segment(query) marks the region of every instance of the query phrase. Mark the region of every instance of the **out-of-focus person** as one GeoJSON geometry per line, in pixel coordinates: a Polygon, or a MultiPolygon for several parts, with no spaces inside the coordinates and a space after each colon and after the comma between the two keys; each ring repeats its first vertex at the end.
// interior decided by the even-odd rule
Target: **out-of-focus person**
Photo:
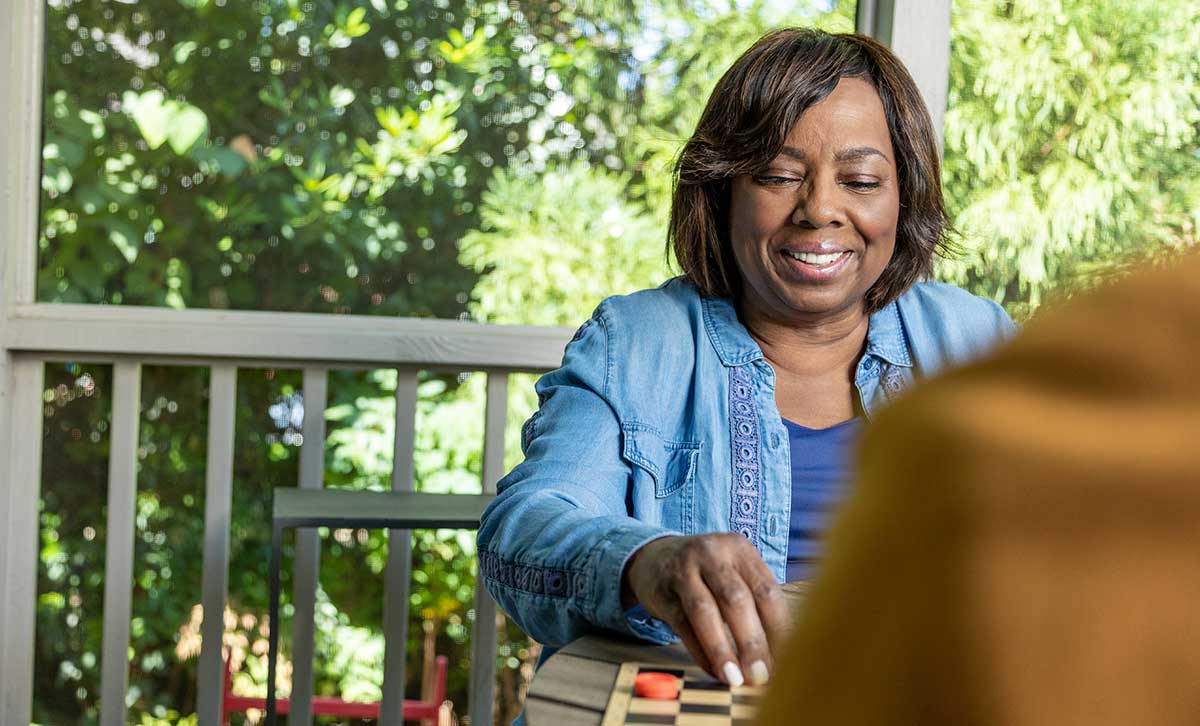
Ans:
{"type": "Polygon", "coordinates": [[[1181,726],[1200,722],[1200,256],[1193,254],[1170,268],[1145,271],[1040,316],[994,356],[918,388],[880,416],[866,439],[853,493],[832,531],[828,550],[760,716],[761,724],[1019,726],[1181,726]]]}

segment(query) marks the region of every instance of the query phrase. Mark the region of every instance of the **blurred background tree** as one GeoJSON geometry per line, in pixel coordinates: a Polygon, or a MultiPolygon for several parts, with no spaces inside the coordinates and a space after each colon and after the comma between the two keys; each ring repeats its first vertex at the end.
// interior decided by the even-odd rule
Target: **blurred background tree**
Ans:
{"type": "Polygon", "coordinates": [[[1195,244],[1200,238],[1200,5],[1184,0],[1131,0],[1116,3],[1080,0],[1050,2],[958,0],[954,5],[944,184],[958,226],[966,235],[968,254],[940,268],[943,277],[1004,303],[1019,317],[1029,316],[1047,294],[1091,285],[1133,260],[1152,258],[1195,244]]]}
{"type": "MultiPolygon", "coordinates": [[[[781,24],[852,30],[854,2],[759,0],[48,0],[42,224],[38,289],[42,301],[460,318],[489,322],[576,326],[604,296],[654,285],[671,275],[664,247],[671,163],[720,73],[754,38],[781,24]]],[[[939,274],[1026,316],[1048,295],[1096,280],[1127,261],[1193,245],[1200,220],[1200,85],[1200,10],[1191,0],[1089,1],[957,0],[954,12],[945,186],[966,254],[941,264],[939,274]]],[[[207,372],[153,365],[144,371],[132,642],[131,721],[176,723],[193,713],[200,577],[207,372]]],[[[103,567],[109,368],[81,362],[48,367],[34,719],[41,723],[92,723],[96,718],[103,567]]],[[[262,692],[270,489],[294,484],[304,401],[297,370],[240,371],[227,644],[239,692],[262,692]]],[[[323,534],[316,690],[367,701],[379,698],[384,533],[346,530],[323,534]]],[[[451,698],[464,711],[474,570],[472,536],[451,531],[414,533],[408,694],[418,693],[422,664],[433,651],[452,656],[451,698]]],[[[427,492],[479,491],[484,374],[422,376],[417,421],[417,487],[427,492]]],[[[387,489],[391,463],[393,372],[333,374],[326,462],[327,486],[387,489]]],[[[507,624],[500,637],[497,723],[512,720],[537,649],[507,624]]],[[[519,457],[515,436],[535,402],[530,378],[521,376],[510,386],[509,464],[519,457]]]]}

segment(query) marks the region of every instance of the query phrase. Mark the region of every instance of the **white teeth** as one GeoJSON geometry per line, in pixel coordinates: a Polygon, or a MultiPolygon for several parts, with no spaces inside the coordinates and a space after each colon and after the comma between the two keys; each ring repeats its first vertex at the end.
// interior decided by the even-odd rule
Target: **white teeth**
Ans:
{"type": "Polygon", "coordinates": [[[795,252],[788,250],[784,250],[787,254],[796,259],[805,263],[817,266],[827,266],[838,260],[845,253],[841,252],[824,254],[801,252],[795,252]]]}

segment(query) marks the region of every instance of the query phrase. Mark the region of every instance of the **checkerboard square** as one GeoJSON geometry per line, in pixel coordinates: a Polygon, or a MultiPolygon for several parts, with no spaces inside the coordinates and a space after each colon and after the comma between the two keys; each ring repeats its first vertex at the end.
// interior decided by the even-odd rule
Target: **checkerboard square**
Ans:
{"type": "Polygon", "coordinates": [[[732,695],[727,691],[710,691],[689,689],[685,686],[684,690],[681,692],[679,700],[683,703],[697,703],[730,706],[733,701],[732,695]]]}

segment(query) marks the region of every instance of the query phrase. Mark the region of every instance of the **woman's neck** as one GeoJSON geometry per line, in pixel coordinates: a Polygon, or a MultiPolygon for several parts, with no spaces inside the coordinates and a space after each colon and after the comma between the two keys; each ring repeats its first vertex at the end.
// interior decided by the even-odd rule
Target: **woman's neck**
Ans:
{"type": "Polygon", "coordinates": [[[760,346],[767,361],[780,373],[820,378],[832,375],[839,376],[851,372],[863,351],[869,325],[869,317],[862,308],[857,306],[823,318],[789,319],[764,314],[752,305],[744,305],[739,310],[739,315],[750,334],[760,346]]]}

